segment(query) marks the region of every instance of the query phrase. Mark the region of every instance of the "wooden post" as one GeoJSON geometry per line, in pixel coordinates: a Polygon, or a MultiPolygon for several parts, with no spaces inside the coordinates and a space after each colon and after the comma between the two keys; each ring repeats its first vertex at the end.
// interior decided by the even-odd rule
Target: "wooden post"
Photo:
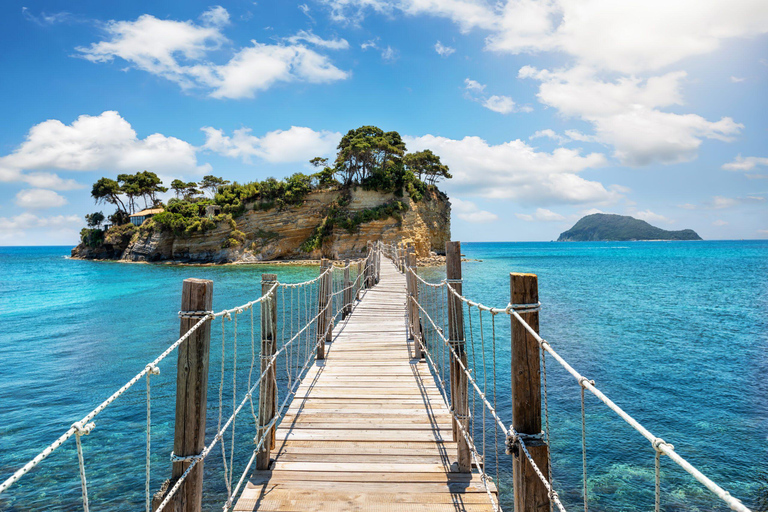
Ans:
{"type": "Polygon", "coordinates": [[[344,304],[343,306],[342,319],[346,319],[351,312],[352,308],[353,295],[352,284],[350,277],[350,264],[349,259],[345,259],[344,262],[345,266],[343,274],[344,280],[344,290],[342,294],[344,304]]]}
{"type": "MultiPolygon", "coordinates": [[[[511,317],[511,382],[513,421],[512,426],[520,434],[538,436],[541,432],[541,394],[539,346],[536,340],[515,318],[511,317]]],[[[536,474],[522,451],[517,449],[513,463],[513,481],[515,512],[543,511],[549,511],[549,497],[545,487],[536,474]]],[[[538,304],[538,291],[537,276],[534,274],[510,273],[510,304],[538,304]]],[[[541,471],[546,475],[548,466],[548,449],[544,441],[537,439],[525,440],[527,449],[541,471]]],[[[519,314],[535,331],[539,333],[539,314],[536,310],[519,314]]]]}
{"type": "MultiPolygon", "coordinates": [[[[274,418],[277,406],[275,361],[270,364],[271,358],[275,355],[277,340],[277,307],[276,292],[271,295],[272,300],[261,302],[261,353],[260,357],[262,374],[267,372],[259,390],[259,427],[257,431],[257,442],[264,434],[266,427],[274,418]]],[[[256,458],[256,470],[268,470],[270,463],[270,452],[275,446],[275,430],[274,425],[269,428],[266,439],[256,458]]],[[[262,274],[261,292],[262,296],[268,293],[277,281],[277,274],[262,274]]]]}
{"type": "Polygon", "coordinates": [[[357,275],[358,277],[356,281],[357,285],[356,286],[356,300],[360,300],[361,291],[363,287],[364,283],[364,276],[362,276],[363,268],[363,260],[359,260],[357,264],[357,275]]]}
{"type": "MultiPolygon", "coordinates": [[[[418,360],[422,358],[421,341],[421,336],[419,308],[416,304],[419,296],[418,291],[418,282],[414,274],[408,274],[409,292],[409,304],[410,330],[412,335],[414,346],[414,358],[418,360]]],[[[415,274],[416,268],[416,257],[414,247],[409,248],[407,264],[411,267],[415,274]]]]}
{"type": "MultiPolygon", "coordinates": [[[[178,348],[176,402],[174,441],[173,452],[178,456],[192,456],[199,455],[205,447],[205,436],[207,401],[207,387],[209,364],[211,322],[207,321],[201,326],[184,342],[178,348]]],[[[200,460],[186,478],[166,509],[178,512],[198,512],[202,510],[203,472],[204,461],[200,460]]],[[[182,289],[181,312],[203,312],[212,310],[213,281],[192,278],[184,280],[182,289]]],[[[191,464],[192,460],[172,463],[172,477],[165,489],[169,490],[191,464]]],[[[185,335],[201,318],[194,314],[181,316],[180,323],[180,335],[185,335]]],[[[162,492],[156,495],[153,501],[154,507],[158,506],[164,497],[162,492]]]]}
{"type": "MultiPolygon", "coordinates": [[[[469,472],[471,468],[471,463],[469,446],[459,425],[463,428],[467,435],[472,435],[469,431],[468,384],[468,379],[459,361],[467,368],[467,359],[464,335],[463,306],[459,298],[448,292],[449,343],[458,356],[451,354],[450,375],[452,405],[454,416],[454,440],[458,443],[457,456],[458,468],[460,472],[469,472]]],[[[462,293],[461,251],[459,242],[446,242],[446,274],[449,286],[455,290],[458,294],[462,293]]]]}
{"type": "MultiPolygon", "coordinates": [[[[316,333],[318,342],[316,359],[321,360],[325,359],[325,344],[326,334],[328,327],[328,315],[322,313],[327,306],[330,311],[329,303],[330,291],[328,287],[329,281],[324,277],[320,279],[318,287],[319,294],[318,299],[318,313],[316,333]]],[[[328,268],[330,264],[329,259],[321,258],[320,274],[322,275],[328,268]]]]}
{"type": "Polygon", "coordinates": [[[372,259],[373,257],[371,252],[372,246],[372,242],[368,240],[367,245],[367,256],[365,262],[365,288],[367,289],[372,287],[372,259]]]}

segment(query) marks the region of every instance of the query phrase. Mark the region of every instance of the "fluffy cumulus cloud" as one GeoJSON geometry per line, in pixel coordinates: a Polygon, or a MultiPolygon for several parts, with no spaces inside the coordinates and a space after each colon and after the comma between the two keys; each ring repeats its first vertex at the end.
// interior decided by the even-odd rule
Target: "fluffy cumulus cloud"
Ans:
{"type": "Polygon", "coordinates": [[[581,63],[607,70],[634,73],[663,68],[691,56],[706,54],[715,50],[727,39],[752,36],[768,32],[768,4],[763,0],[733,0],[728,2],[689,0],[539,0],[508,0],[504,2],[477,0],[320,0],[330,8],[331,16],[338,21],[358,22],[366,12],[390,14],[400,12],[410,15],[430,15],[451,20],[464,32],[475,29],[487,32],[486,47],[493,51],[512,53],[551,51],[563,52],[581,63]]]}
{"type": "Polygon", "coordinates": [[[743,157],[739,155],[731,162],[727,163],[722,166],[722,169],[730,171],[744,172],[748,172],[756,170],[756,168],[768,167],[768,157],[743,157]]]}
{"type": "Polygon", "coordinates": [[[514,199],[523,204],[569,204],[610,202],[622,197],[620,193],[608,189],[598,182],[587,180],[578,175],[581,171],[602,166],[607,162],[603,154],[597,153],[582,155],[579,150],[559,148],[550,153],[537,151],[523,141],[517,140],[493,145],[478,137],[468,137],[458,140],[430,135],[418,137],[403,137],[410,151],[431,149],[449,166],[454,178],[445,184],[447,189],[468,192],[491,198],[514,199]]]}
{"type": "Polygon", "coordinates": [[[231,136],[226,135],[223,130],[207,127],[201,128],[207,137],[203,148],[233,158],[238,158],[248,163],[255,157],[274,163],[305,162],[316,156],[332,155],[341,137],[341,133],[328,131],[315,131],[306,127],[293,126],[287,130],[277,130],[269,132],[261,137],[253,136],[250,128],[242,128],[234,131],[231,136]]]}
{"type": "Polygon", "coordinates": [[[580,118],[591,123],[596,131],[591,137],[572,130],[565,133],[570,139],[601,142],[614,147],[616,157],[623,163],[630,165],[646,165],[654,162],[671,163],[693,160],[703,139],[731,140],[744,127],[727,116],[715,122],[694,114],[676,114],[663,111],[659,108],[682,104],[680,81],[686,77],[686,72],[673,72],[643,80],[633,77],[620,78],[614,81],[604,81],[596,77],[593,69],[581,67],[558,71],[540,70],[526,65],[519,72],[519,77],[533,79],[541,82],[537,98],[543,103],[556,109],[564,116],[580,118]]]}
{"type": "Polygon", "coordinates": [[[517,218],[528,222],[539,221],[551,222],[558,221],[563,221],[567,219],[564,216],[545,208],[537,208],[533,214],[515,214],[517,218]]]}
{"type": "Polygon", "coordinates": [[[200,89],[207,91],[213,98],[253,98],[257,92],[265,90],[277,83],[299,81],[314,83],[325,83],[346,79],[350,74],[334,66],[328,57],[307,46],[307,44],[326,49],[341,49],[349,47],[344,39],[325,40],[306,30],[275,44],[265,44],[252,41],[250,46],[237,50],[227,63],[217,64],[207,60],[211,53],[222,48],[228,41],[222,30],[229,22],[229,14],[223,7],[213,7],[201,15],[201,22],[160,19],[144,14],[134,21],[111,21],[106,25],[106,40],[76,49],[82,57],[93,62],[110,62],[117,58],[128,62],[134,67],[175,82],[185,90],[200,89]]]}
{"type": "Polygon", "coordinates": [[[43,189],[27,189],[21,191],[16,195],[15,202],[18,207],[29,209],[43,209],[57,207],[67,204],[66,199],[55,191],[43,189]]]}
{"type": "Polygon", "coordinates": [[[114,111],[106,111],[97,116],[82,115],[69,125],[57,120],[47,120],[32,127],[23,143],[10,154],[0,157],[0,181],[14,181],[27,183],[37,188],[64,190],[80,187],[72,180],[65,180],[47,171],[53,170],[78,171],[108,170],[117,172],[150,169],[156,172],[167,172],[197,170],[203,172],[210,168],[206,165],[198,165],[195,147],[180,139],[156,133],[141,139],[126,120],[114,111]]]}
{"type": "Polygon", "coordinates": [[[63,242],[68,242],[76,238],[77,231],[82,225],[82,218],[77,215],[60,215],[44,217],[29,213],[23,213],[12,217],[0,217],[0,242],[17,243],[31,234],[35,235],[31,242],[40,245],[50,245],[63,242]]]}
{"type": "Polygon", "coordinates": [[[474,223],[486,223],[498,220],[498,216],[491,212],[485,210],[481,210],[474,202],[460,199],[456,197],[450,197],[452,211],[456,213],[457,217],[467,222],[474,223]]]}
{"type": "Polygon", "coordinates": [[[703,209],[708,210],[717,210],[728,209],[740,206],[749,205],[762,205],[766,203],[766,198],[758,195],[747,195],[749,196],[738,197],[714,196],[710,199],[699,204],[694,204],[688,203],[679,205],[680,208],[691,210],[703,209]]]}
{"type": "Polygon", "coordinates": [[[465,97],[471,100],[479,103],[484,107],[492,111],[507,115],[514,112],[529,112],[533,109],[528,106],[518,106],[512,98],[508,96],[498,95],[490,95],[483,94],[487,86],[478,82],[467,77],[464,82],[465,86],[465,97]]]}
{"type": "Polygon", "coordinates": [[[442,57],[448,57],[456,51],[455,48],[448,46],[444,45],[438,40],[434,47],[436,52],[442,57]]]}

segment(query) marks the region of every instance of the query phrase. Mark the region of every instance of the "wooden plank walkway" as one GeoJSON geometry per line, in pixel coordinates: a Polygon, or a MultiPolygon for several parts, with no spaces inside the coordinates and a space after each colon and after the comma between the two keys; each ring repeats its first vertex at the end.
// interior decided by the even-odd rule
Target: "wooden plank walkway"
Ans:
{"type": "Polygon", "coordinates": [[[332,511],[384,512],[388,511],[433,512],[453,511],[484,512],[494,510],[478,473],[455,473],[456,444],[452,439],[450,415],[426,363],[410,359],[405,320],[405,279],[389,260],[382,259],[380,283],[366,292],[349,319],[336,327],[333,342],[327,344],[325,361],[319,361],[307,374],[276,433],[275,461],[270,471],[255,471],[235,507],[236,512],[253,511],[307,512],[332,511]]]}

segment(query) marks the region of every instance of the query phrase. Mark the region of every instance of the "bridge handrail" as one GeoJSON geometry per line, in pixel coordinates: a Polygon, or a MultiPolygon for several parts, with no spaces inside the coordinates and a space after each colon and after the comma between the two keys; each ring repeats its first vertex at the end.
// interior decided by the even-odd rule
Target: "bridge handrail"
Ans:
{"type": "MultiPolygon", "coordinates": [[[[753,512],[739,500],[714,482],[676,452],[673,445],[656,436],[620,407],[595,386],[594,382],[577,371],[543,338],[519,314],[539,310],[542,304],[508,304],[504,307],[490,307],[458,293],[449,283],[448,278],[436,283],[431,283],[419,276],[415,268],[409,266],[401,256],[399,247],[389,244],[383,252],[399,266],[405,274],[411,275],[423,285],[433,288],[443,288],[454,297],[467,305],[489,313],[493,316],[500,314],[505,314],[515,319],[536,341],[543,352],[549,354],[569,373],[574,377],[582,389],[582,419],[583,417],[583,390],[589,391],[610,409],[649,441],[656,454],[655,466],[656,478],[656,510],[659,511],[660,483],[660,474],[659,459],[660,455],[666,455],[695,479],[734,510],[741,512],[753,512]]],[[[535,462],[526,448],[525,441],[511,426],[507,428],[476,382],[471,370],[464,365],[450,342],[446,337],[441,328],[418,300],[411,296],[410,298],[430,323],[439,337],[451,353],[454,362],[458,364],[468,381],[478,394],[484,407],[489,411],[507,437],[508,441],[519,444],[535,471],[550,494],[551,499],[561,511],[565,511],[556,492],[535,462]]],[[[473,458],[478,455],[471,439],[471,432],[467,433],[462,427],[461,422],[457,423],[472,450],[473,458]]],[[[544,361],[544,390],[546,398],[546,365],[544,361]]],[[[426,353],[431,366],[436,369],[427,349],[426,353]]],[[[439,379],[444,394],[445,389],[441,379],[439,379]]],[[[547,444],[550,439],[547,432],[547,444]]]]}
{"type": "MultiPolygon", "coordinates": [[[[150,376],[160,374],[157,366],[206,323],[218,318],[230,320],[247,311],[253,311],[254,305],[276,301],[277,289],[298,289],[309,286],[331,276],[338,271],[344,271],[359,263],[365,264],[365,272],[358,273],[354,281],[345,284],[337,291],[330,293],[328,302],[268,359],[265,370],[261,372],[256,382],[251,385],[249,375],[249,389],[226,422],[221,427],[221,392],[223,384],[223,371],[219,397],[220,417],[218,431],[199,455],[188,457],[177,457],[171,454],[171,461],[190,461],[190,464],[165,497],[155,512],[161,512],[180,487],[195,465],[209,454],[232,424],[247,402],[252,401],[254,391],[258,388],[275,365],[279,356],[317,321],[320,316],[336,309],[331,318],[336,319],[350,303],[335,304],[334,297],[362,288],[362,281],[369,271],[374,272],[374,257],[381,245],[370,245],[365,257],[353,260],[340,266],[331,265],[316,278],[299,283],[282,283],[275,281],[266,293],[255,299],[236,307],[219,311],[179,311],[179,318],[200,318],[193,326],[139,372],[99,405],[76,422],[59,437],[0,484],[0,495],[72,437],[76,436],[78,457],[84,510],[89,511],[88,495],[80,437],[90,433],[95,426],[94,418],[144,377],[147,379],[147,450],[146,473],[146,510],[150,511],[149,480],[150,376]]],[[[264,426],[263,432],[233,493],[231,487],[231,471],[228,483],[225,473],[229,496],[224,508],[228,509],[240,488],[258,452],[263,445],[271,427],[279,423],[283,411],[301,382],[300,378],[296,378],[285,399],[269,425],[264,426]]],[[[314,350],[308,350],[309,355],[297,375],[301,375],[309,366],[315,355],[314,350]]],[[[318,337],[315,346],[325,342],[324,337],[318,337]]],[[[226,454],[224,456],[226,473],[226,454]]],[[[235,328],[235,340],[238,333],[235,328]]],[[[222,322],[222,336],[224,327],[222,322]]]]}

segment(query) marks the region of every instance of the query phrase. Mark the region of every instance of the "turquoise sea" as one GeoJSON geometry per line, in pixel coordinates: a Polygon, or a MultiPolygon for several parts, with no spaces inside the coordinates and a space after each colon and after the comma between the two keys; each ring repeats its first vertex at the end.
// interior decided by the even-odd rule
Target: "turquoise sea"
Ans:
{"type": "MultiPolygon", "coordinates": [[[[542,335],[578,370],[651,431],[674,445],[679,453],[754,510],[768,510],[768,241],[718,241],[714,242],[557,243],[466,243],[461,247],[469,262],[464,263],[464,294],[487,305],[505,306],[509,299],[509,271],[525,271],[539,274],[542,335]]],[[[0,248],[0,481],[8,476],[139,371],[177,337],[181,282],[187,276],[214,279],[214,310],[237,306],[260,295],[260,273],[275,272],[283,282],[298,282],[317,275],[317,268],[281,266],[192,267],[67,260],[69,247],[0,248]]],[[[142,381],[96,418],[96,428],[83,441],[92,510],[143,510],[146,386],[142,381]]],[[[587,396],[589,510],[653,510],[654,454],[648,442],[596,400],[587,396]]],[[[579,385],[553,361],[547,360],[554,479],[567,510],[581,510],[581,427],[579,385]]],[[[75,443],[72,439],[0,497],[0,511],[82,510],[75,443]]],[[[152,380],[152,490],[169,476],[175,382],[174,355],[161,364],[161,375],[152,380]]],[[[726,510],[715,497],[668,460],[662,459],[663,510],[726,510]]],[[[220,452],[205,464],[208,510],[218,510],[225,492],[220,452]]],[[[252,427],[245,418],[238,425],[238,461],[251,453],[252,427]]],[[[219,349],[214,328],[210,382],[218,383],[219,349]]],[[[215,384],[209,390],[209,428],[215,432],[217,411],[215,384]]],[[[240,342],[249,345],[247,327],[242,325],[240,342]]],[[[508,487],[508,472],[501,471],[501,488],[508,487]]],[[[430,279],[441,279],[440,271],[423,272],[430,279]]],[[[243,361],[250,358],[249,349],[240,348],[243,361]]],[[[502,494],[504,505],[509,505],[509,493],[502,494]]]]}

